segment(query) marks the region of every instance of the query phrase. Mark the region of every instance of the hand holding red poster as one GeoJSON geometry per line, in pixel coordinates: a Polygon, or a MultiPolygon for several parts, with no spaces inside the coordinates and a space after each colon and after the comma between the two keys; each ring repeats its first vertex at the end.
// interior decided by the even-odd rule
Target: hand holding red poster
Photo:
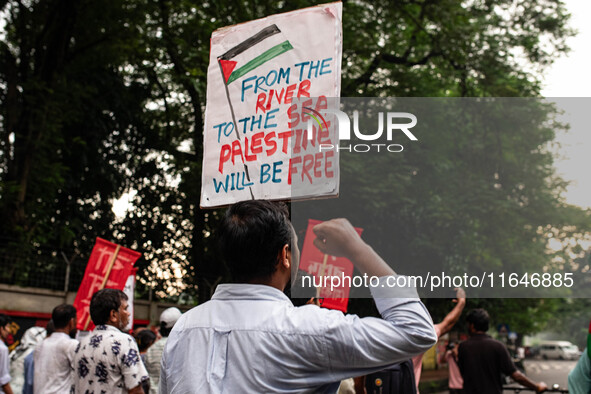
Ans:
{"type": "Polygon", "coordinates": [[[74,304],[77,310],[77,328],[80,330],[92,330],[94,326],[92,323],[89,312],[89,307],[92,296],[95,292],[104,288],[110,288],[123,290],[130,274],[132,273],[133,265],[142,254],[132,250],[97,237],[95,245],[93,249],[86,268],[84,276],[75,299],[74,304]]]}
{"type": "MultiPolygon", "coordinates": [[[[316,220],[309,219],[300,260],[300,269],[307,272],[315,277],[314,284],[322,284],[318,289],[319,298],[323,298],[322,307],[339,310],[343,312],[347,312],[351,281],[332,281],[331,277],[343,279],[347,277],[352,279],[354,267],[351,261],[346,258],[342,257],[329,256],[321,252],[313,243],[316,236],[313,231],[314,226],[323,222],[316,220]]],[[[360,236],[363,230],[359,228],[354,228],[360,236]]]]}

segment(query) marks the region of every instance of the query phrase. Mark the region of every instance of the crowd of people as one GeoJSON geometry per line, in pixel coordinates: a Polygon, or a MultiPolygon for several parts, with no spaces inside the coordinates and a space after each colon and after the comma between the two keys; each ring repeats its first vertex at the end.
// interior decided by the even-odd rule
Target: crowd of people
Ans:
{"type": "MultiPolygon", "coordinates": [[[[319,307],[313,302],[296,307],[284,292],[299,263],[297,239],[285,205],[266,201],[248,201],[235,204],[228,209],[218,231],[221,253],[232,275],[233,283],[218,285],[212,299],[183,314],[175,307],[161,313],[158,333],[146,328],[133,330],[133,335],[123,332],[130,319],[127,296],[121,290],[105,289],[95,292],[90,303],[90,314],[95,329],[77,339],[77,310],[71,305],[63,304],[54,308],[50,325],[44,331],[36,327],[27,331],[15,362],[22,362],[22,376],[10,376],[8,349],[0,340],[0,393],[205,393],[284,393],[321,392],[325,393],[418,392],[423,354],[456,324],[466,304],[466,295],[462,289],[456,289],[456,305],[440,323],[435,324],[414,287],[392,288],[385,285],[387,278],[398,274],[357,233],[346,219],[331,220],[314,226],[314,245],[325,254],[349,258],[360,272],[381,278],[379,284],[370,289],[381,318],[355,316],[319,307]]],[[[548,389],[545,384],[533,382],[516,369],[505,346],[487,335],[490,317],[482,308],[467,313],[470,338],[449,350],[445,356],[450,366],[450,390],[467,393],[502,393],[501,373],[538,392],[548,389]]],[[[0,336],[5,340],[9,330],[9,317],[0,314],[0,336]]]]}
{"type": "Polygon", "coordinates": [[[103,289],[93,295],[90,305],[91,318],[96,327],[88,335],[79,336],[77,328],[77,312],[73,305],[63,304],[55,307],[46,328],[32,327],[25,332],[19,344],[10,355],[4,342],[10,332],[11,319],[0,313],[0,393],[46,394],[79,393],[158,393],[158,382],[160,374],[160,359],[168,334],[181,315],[181,311],[174,307],[166,309],[160,316],[160,328],[157,333],[145,327],[135,329],[132,334],[123,332],[129,321],[127,297],[124,292],[114,289],[103,289]]]}

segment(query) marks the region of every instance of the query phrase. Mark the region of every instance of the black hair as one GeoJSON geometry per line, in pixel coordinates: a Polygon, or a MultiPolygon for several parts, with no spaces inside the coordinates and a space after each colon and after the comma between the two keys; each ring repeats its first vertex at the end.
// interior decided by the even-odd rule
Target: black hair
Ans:
{"type": "Polygon", "coordinates": [[[121,302],[128,299],[127,295],[122,291],[117,289],[103,289],[98,291],[92,296],[90,304],[90,313],[92,320],[95,325],[102,325],[107,323],[109,319],[112,310],[118,311],[121,305],[121,302]]]}
{"type": "Polygon", "coordinates": [[[161,322],[159,331],[160,335],[164,337],[168,337],[173,327],[167,327],[167,323],[165,322],[161,322]]]}
{"type": "Polygon", "coordinates": [[[64,328],[67,326],[71,319],[75,319],[77,311],[75,307],[71,305],[67,304],[61,304],[53,309],[52,314],[52,319],[55,328],[60,329],[64,328]]]}
{"type": "Polygon", "coordinates": [[[12,319],[5,314],[1,313],[0,314],[0,327],[3,327],[12,322],[12,319]]]}
{"type": "Polygon", "coordinates": [[[155,341],[156,339],[156,334],[150,330],[146,329],[141,331],[137,334],[136,339],[138,346],[139,351],[142,352],[146,351],[155,341]]]}
{"type": "Polygon", "coordinates": [[[261,200],[250,200],[234,204],[227,210],[218,230],[218,244],[222,256],[226,263],[235,282],[248,282],[254,280],[262,280],[269,279],[276,270],[277,266],[279,253],[286,244],[291,246],[293,239],[293,229],[289,220],[289,214],[286,204],[261,200]]]}
{"type": "Polygon", "coordinates": [[[55,333],[55,326],[53,320],[49,320],[46,326],[46,336],[50,336],[54,331],[55,333]]]}
{"type": "Polygon", "coordinates": [[[474,309],[469,312],[466,317],[466,322],[473,324],[476,331],[480,331],[484,332],[488,331],[489,327],[490,318],[488,312],[481,308],[477,308],[479,309],[474,309]]]}

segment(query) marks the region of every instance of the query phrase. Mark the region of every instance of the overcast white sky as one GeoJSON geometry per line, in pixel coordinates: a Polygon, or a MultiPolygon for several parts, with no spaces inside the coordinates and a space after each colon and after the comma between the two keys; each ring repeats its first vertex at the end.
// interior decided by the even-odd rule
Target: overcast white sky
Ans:
{"type": "Polygon", "coordinates": [[[542,92],[545,97],[586,97],[587,99],[572,100],[558,101],[568,103],[568,108],[577,110],[566,116],[571,120],[571,129],[567,134],[561,133],[557,138],[562,146],[559,151],[561,158],[556,161],[556,167],[564,179],[572,181],[565,196],[568,202],[579,206],[591,208],[591,126],[591,122],[587,119],[591,111],[591,25],[588,20],[591,15],[591,0],[564,0],[571,15],[571,25],[579,32],[577,36],[569,40],[571,51],[568,56],[557,59],[548,73],[544,76],[545,86],[542,92]]]}
{"type": "Polygon", "coordinates": [[[545,76],[546,87],[542,90],[545,97],[591,97],[591,86],[590,65],[591,55],[590,51],[591,47],[591,26],[589,20],[591,16],[591,1],[587,0],[565,0],[568,9],[572,16],[570,25],[575,28],[579,32],[577,36],[568,41],[571,51],[567,57],[562,57],[556,60],[550,71],[545,76]]]}

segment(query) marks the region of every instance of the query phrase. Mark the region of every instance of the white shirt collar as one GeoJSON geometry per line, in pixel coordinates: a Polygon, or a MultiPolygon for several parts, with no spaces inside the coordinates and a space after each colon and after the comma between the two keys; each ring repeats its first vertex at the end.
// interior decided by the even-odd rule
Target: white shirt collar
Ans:
{"type": "Polygon", "coordinates": [[[63,332],[55,332],[50,336],[55,337],[61,337],[71,339],[71,337],[67,334],[63,332]]]}
{"type": "Polygon", "coordinates": [[[219,284],[211,300],[254,300],[281,301],[291,303],[290,299],[281,291],[273,287],[267,285],[255,284],[236,283],[236,284],[219,284]]]}

